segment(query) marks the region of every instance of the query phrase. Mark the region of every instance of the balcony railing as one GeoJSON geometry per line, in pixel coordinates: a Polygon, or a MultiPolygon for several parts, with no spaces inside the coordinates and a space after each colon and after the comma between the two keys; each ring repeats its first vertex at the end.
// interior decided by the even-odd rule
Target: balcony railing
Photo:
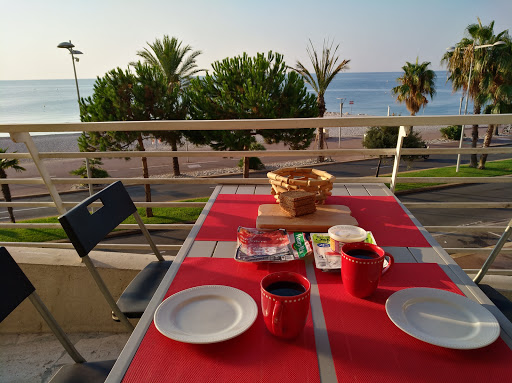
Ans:
{"type": "MultiPolygon", "coordinates": [[[[65,159],[147,157],[225,157],[227,152],[203,151],[184,151],[78,152],[38,152],[30,133],[111,131],[235,130],[316,128],[341,127],[401,126],[397,147],[393,149],[334,149],[293,151],[289,150],[245,151],[229,151],[229,157],[301,157],[366,155],[371,156],[394,156],[393,174],[387,177],[338,177],[335,182],[344,184],[355,183],[369,184],[376,183],[389,183],[393,192],[398,183],[512,183],[512,177],[397,177],[401,155],[448,154],[488,154],[499,153],[512,154],[512,147],[466,148],[432,148],[412,149],[402,148],[403,137],[407,134],[407,126],[483,125],[512,125],[512,114],[496,115],[359,117],[296,119],[260,120],[170,121],[114,122],[51,124],[0,124],[0,133],[9,133],[13,141],[26,144],[28,153],[1,153],[0,158],[31,159],[39,170],[40,178],[14,178],[0,179],[0,183],[15,184],[45,184],[53,202],[0,202],[0,208],[11,207],[55,207],[60,215],[79,202],[63,202],[56,186],[63,184],[109,184],[120,179],[125,185],[160,184],[225,184],[268,185],[268,178],[93,178],[85,179],[76,177],[64,178],[51,177],[43,160],[56,158],[65,159]]],[[[512,202],[496,202],[488,202],[428,203],[405,203],[406,208],[429,208],[433,209],[456,208],[465,209],[486,208],[512,208],[512,202]]],[[[425,226],[428,231],[445,231],[463,233],[490,230],[490,226],[425,226]]],[[[136,207],[202,207],[206,203],[198,202],[136,202],[136,207]]],[[[0,229],[5,230],[16,228],[60,228],[60,224],[24,223],[0,223],[0,229]]],[[[0,242],[0,246],[20,246],[72,248],[70,244],[63,243],[7,242],[0,242]]],[[[149,250],[149,246],[126,243],[122,245],[105,244],[97,247],[107,249],[132,249],[149,250]]],[[[148,229],[190,229],[193,224],[148,224],[148,229]]],[[[449,253],[467,252],[478,253],[488,253],[490,249],[462,248],[444,248],[449,253]]],[[[160,245],[161,250],[178,250],[180,245],[160,245]]],[[[134,229],[138,225],[120,225],[119,229],[134,229]]],[[[510,249],[503,249],[501,253],[512,253],[510,249]]],[[[506,228],[493,226],[493,230],[506,228]]]]}

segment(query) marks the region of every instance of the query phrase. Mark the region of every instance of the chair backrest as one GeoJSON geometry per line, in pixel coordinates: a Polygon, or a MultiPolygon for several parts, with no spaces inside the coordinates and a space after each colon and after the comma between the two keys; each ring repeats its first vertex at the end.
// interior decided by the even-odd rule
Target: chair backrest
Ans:
{"type": "Polygon", "coordinates": [[[0,247],[0,291],[2,291],[2,303],[0,306],[0,323],[31,294],[35,291],[35,288],[9,253],[4,247],[0,247]]]}
{"type": "Polygon", "coordinates": [[[101,191],[86,199],[76,206],[58,218],[66,233],[81,258],[85,256],[116,227],[132,214],[137,211],[135,206],[124,186],[121,181],[117,181],[101,191]],[[91,213],[89,211],[87,207],[98,200],[102,202],[103,206],[91,213]]]}

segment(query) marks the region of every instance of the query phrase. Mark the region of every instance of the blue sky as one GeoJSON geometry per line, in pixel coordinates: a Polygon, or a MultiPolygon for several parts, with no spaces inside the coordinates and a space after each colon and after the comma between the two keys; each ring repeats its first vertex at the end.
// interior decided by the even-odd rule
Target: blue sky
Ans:
{"type": "Polygon", "coordinates": [[[204,1],[112,0],[37,0],[0,0],[0,80],[45,79],[73,78],[73,71],[67,51],[55,48],[60,42],[70,40],[84,53],[77,65],[79,78],[95,78],[116,67],[126,68],[129,62],[137,59],[136,52],[166,33],[203,52],[197,61],[201,68],[210,69],[212,62],[247,52],[251,55],[272,50],[283,54],[287,65],[294,65],[297,59],[308,64],[306,48],[309,38],[320,50],[323,40],[328,38],[340,44],[340,59],[351,59],[350,72],[399,71],[406,61],[414,61],[418,55],[420,61],[430,61],[434,70],[443,69],[439,62],[446,48],[461,39],[466,26],[477,21],[478,15],[485,25],[495,19],[495,32],[512,28],[512,0],[433,0],[427,1],[405,0],[359,0],[343,1],[325,0],[317,3],[298,0],[249,1],[241,0],[204,1]]]}

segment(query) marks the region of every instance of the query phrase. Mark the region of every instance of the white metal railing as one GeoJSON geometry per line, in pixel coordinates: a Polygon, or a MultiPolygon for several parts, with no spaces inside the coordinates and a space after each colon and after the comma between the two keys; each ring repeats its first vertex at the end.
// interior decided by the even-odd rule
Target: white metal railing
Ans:
{"type": "MultiPolygon", "coordinates": [[[[120,179],[125,185],[148,184],[239,184],[256,185],[269,184],[266,178],[111,178],[105,179],[62,178],[50,177],[43,160],[58,158],[81,158],[172,157],[205,157],[205,151],[167,152],[160,151],[126,152],[39,152],[36,147],[29,132],[74,132],[100,131],[221,130],[287,129],[310,128],[388,126],[400,126],[399,140],[396,149],[334,149],[294,151],[286,150],[251,151],[249,156],[266,157],[300,157],[365,155],[374,156],[383,155],[395,157],[393,173],[388,177],[338,177],[335,183],[389,183],[393,191],[397,182],[410,183],[512,183],[512,177],[481,177],[477,178],[459,177],[397,177],[400,156],[405,155],[438,154],[457,154],[512,153],[512,147],[468,148],[428,148],[414,149],[402,148],[402,141],[410,126],[479,125],[495,124],[500,125],[512,125],[512,114],[497,115],[431,116],[354,117],[264,120],[218,120],[114,122],[50,124],[0,124],[0,133],[9,133],[14,142],[24,142],[29,153],[1,153],[0,158],[32,159],[37,167],[41,178],[16,178],[0,179],[0,183],[17,184],[41,184],[47,187],[54,202],[0,202],[0,207],[56,207],[60,214],[79,202],[62,202],[55,185],[68,184],[109,184],[120,179]]],[[[511,208],[512,202],[481,202],[437,203],[412,203],[404,204],[409,208],[511,208]]],[[[202,207],[205,203],[167,202],[136,202],[137,207],[202,207]]],[[[489,230],[488,226],[468,227],[427,226],[428,230],[459,232],[470,232],[478,230],[489,230]]],[[[0,223],[0,228],[7,229],[26,227],[37,228],[60,228],[59,224],[18,224],[0,223]]],[[[154,224],[147,227],[151,229],[173,228],[178,229],[188,229],[193,225],[187,224],[154,224]]],[[[57,244],[23,243],[28,246],[68,248],[68,244],[57,244]]],[[[229,151],[229,157],[246,157],[249,152],[239,151],[229,151]]],[[[226,157],[226,152],[208,151],[207,157],[226,157]]],[[[447,249],[451,252],[468,251],[483,252],[489,249],[465,249],[447,249]]],[[[102,248],[122,248],[123,245],[102,245],[102,248]]],[[[0,245],[20,246],[19,243],[5,242],[0,245]]],[[[131,229],[133,225],[121,225],[120,228],[131,229]]],[[[128,244],[123,247],[138,248],[132,244],[128,244]]],[[[505,253],[512,249],[503,249],[505,253]]]]}
{"type": "Polygon", "coordinates": [[[507,125],[511,123],[511,114],[493,114],[491,115],[415,116],[396,116],[378,117],[366,116],[335,118],[280,119],[212,120],[189,120],[155,121],[102,122],[42,124],[0,124],[0,133],[39,132],[125,131],[147,131],[202,130],[244,130],[267,129],[287,129],[341,127],[397,126],[433,126],[456,125],[470,125],[474,124],[483,125],[491,124],[500,125],[507,125]]]}

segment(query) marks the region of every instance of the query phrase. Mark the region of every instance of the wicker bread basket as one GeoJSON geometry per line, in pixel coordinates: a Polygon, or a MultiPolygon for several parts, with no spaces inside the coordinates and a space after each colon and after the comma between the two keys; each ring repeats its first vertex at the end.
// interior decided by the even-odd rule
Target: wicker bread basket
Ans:
{"type": "Polygon", "coordinates": [[[272,187],[271,193],[279,204],[279,197],[280,193],[293,190],[301,190],[317,194],[316,195],[316,204],[324,204],[326,198],[332,194],[333,181],[336,178],[327,172],[315,169],[301,168],[283,168],[266,174],[272,187]]]}

